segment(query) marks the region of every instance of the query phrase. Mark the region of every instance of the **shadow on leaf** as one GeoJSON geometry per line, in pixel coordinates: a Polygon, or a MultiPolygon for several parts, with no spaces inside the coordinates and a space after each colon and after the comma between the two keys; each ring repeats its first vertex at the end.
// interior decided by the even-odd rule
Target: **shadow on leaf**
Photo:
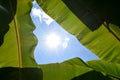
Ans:
{"type": "Polygon", "coordinates": [[[113,80],[107,76],[106,76],[99,72],[95,71],[91,71],[89,72],[88,72],[82,75],[76,77],[71,80],[113,80]]]}
{"type": "Polygon", "coordinates": [[[43,80],[43,73],[41,69],[39,68],[21,68],[7,67],[3,67],[5,68],[0,68],[0,80],[43,80]]]}
{"type": "Polygon", "coordinates": [[[9,24],[12,20],[16,12],[16,10],[17,0],[0,0],[0,47],[4,41],[4,35],[8,32],[9,28],[9,24]]]}

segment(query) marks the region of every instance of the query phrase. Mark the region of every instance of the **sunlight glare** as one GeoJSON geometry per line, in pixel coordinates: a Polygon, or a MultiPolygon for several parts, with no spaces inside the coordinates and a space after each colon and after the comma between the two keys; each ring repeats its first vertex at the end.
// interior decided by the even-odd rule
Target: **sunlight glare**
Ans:
{"type": "Polygon", "coordinates": [[[55,34],[56,33],[52,33],[46,36],[46,45],[50,48],[57,48],[60,44],[60,39],[59,35],[55,34]]]}

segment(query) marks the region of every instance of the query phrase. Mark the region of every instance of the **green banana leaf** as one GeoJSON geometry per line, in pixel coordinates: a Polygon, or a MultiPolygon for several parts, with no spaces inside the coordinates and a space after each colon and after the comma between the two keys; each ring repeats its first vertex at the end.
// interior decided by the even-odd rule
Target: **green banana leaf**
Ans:
{"type": "MultiPolygon", "coordinates": [[[[15,14],[13,19],[12,20],[9,24],[9,30],[5,35],[3,44],[0,47],[0,54],[1,52],[0,60],[1,64],[0,62],[0,67],[8,66],[19,67],[35,67],[37,66],[36,63],[33,58],[33,54],[35,46],[37,43],[37,41],[35,37],[32,32],[33,31],[35,27],[34,27],[30,18],[29,14],[31,7],[29,4],[30,1],[26,1],[22,0],[21,1],[17,1],[16,6],[17,4],[16,9],[17,7],[16,12],[16,14],[15,14]],[[22,5],[23,7],[20,6],[22,5]]],[[[7,2],[9,2],[9,7],[11,7],[11,9],[10,10],[14,12],[13,6],[14,8],[13,2],[17,0],[12,0],[7,2]]]]}
{"type": "Polygon", "coordinates": [[[40,65],[40,67],[43,71],[43,79],[46,80],[114,80],[112,79],[108,76],[105,75],[98,71],[99,72],[93,70],[95,69],[92,68],[81,60],[82,59],[77,58],[73,58],[73,59],[68,60],[61,63],[48,64],[44,65],[40,65]]]}
{"type": "Polygon", "coordinates": [[[100,72],[95,71],[91,71],[89,72],[88,72],[82,75],[76,77],[71,80],[113,80],[113,79],[105,75],[100,72]]]}
{"type": "MultiPolygon", "coordinates": [[[[43,0],[39,2],[39,3],[47,14],[53,18],[65,29],[69,32],[74,35],[78,38],[80,42],[88,48],[94,53],[102,59],[108,61],[120,63],[120,49],[119,49],[120,47],[120,43],[118,39],[103,25],[99,26],[101,27],[94,31],[89,30],[84,23],[73,14],[64,3],[62,0],[43,0]]],[[[120,37],[120,27],[119,29],[116,25],[110,24],[109,27],[115,34],[119,39],[120,37]]]]}
{"type": "Polygon", "coordinates": [[[40,67],[43,71],[43,79],[46,80],[70,80],[75,77],[83,74],[88,72],[92,70],[93,69],[91,69],[88,67],[87,66],[83,61],[78,58],[75,58],[61,63],[48,64],[44,65],[40,65],[40,67]]]}
{"type": "Polygon", "coordinates": [[[93,61],[88,61],[87,64],[92,68],[97,71],[102,72],[109,76],[113,77],[119,80],[120,78],[120,64],[117,64],[105,61],[101,61],[97,60],[99,61],[95,60],[93,61]]]}
{"type": "MultiPolygon", "coordinates": [[[[43,66],[41,70],[36,63],[33,56],[34,54],[34,49],[37,43],[37,39],[36,38],[33,34],[33,29],[34,31],[35,27],[33,24],[29,14],[30,10],[32,6],[32,2],[31,0],[27,1],[22,0],[17,2],[15,5],[17,5],[16,8],[16,12],[15,11],[13,7],[14,7],[13,2],[15,2],[11,0],[10,2],[9,0],[9,5],[10,9],[7,11],[12,12],[16,13],[13,15],[11,12],[11,14],[12,18],[8,24],[7,22],[9,28],[8,32],[4,33],[6,35],[1,35],[5,37],[0,38],[2,40],[3,38],[3,41],[0,47],[0,55],[1,53],[0,60],[0,68],[1,66],[0,72],[1,76],[0,76],[2,80],[10,80],[8,79],[14,80],[18,80],[20,79],[25,80],[29,79],[30,80],[34,80],[34,79],[38,80],[42,80],[44,78],[42,77],[46,78],[45,76],[49,76],[49,73],[47,73],[46,69],[49,69],[50,66],[43,66]],[[45,73],[44,76],[43,77],[43,73],[45,73]],[[5,74],[7,73],[8,75],[5,74]]],[[[83,64],[82,62],[78,60],[79,61],[74,64],[68,63],[67,62],[59,65],[63,66],[61,68],[61,69],[63,72],[70,73],[63,76],[64,74],[57,74],[58,78],[64,78],[69,80],[70,79],[76,76],[87,72],[91,70],[91,69],[82,67],[85,70],[82,70],[80,69],[83,64]],[[74,72],[76,73],[72,74],[70,74],[74,72]],[[80,64],[82,65],[77,65],[80,64]],[[75,67],[75,72],[74,70],[75,67]],[[69,70],[70,68],[70,72],[69,70]],[[62,76],[64,77],[61,77],[62,76]]],[[[56,65],[55,67],[60,73],[62,73],[56,65]]],[[[49,77],[48,78],[53,79],[51,78],[55,75],[49,77]]],[[[0,27],[2,29],[5,27],[0,27]]],[[[2,30],[0,33],[3,33],[2,30]]],[[[0,25],[0,26],[4,26],[2,25],[0,25]]],[[[58,63],[57,65],[59,66],[58,63]]],[[[53,71],[52,74],[54,73],[53,71]]],[[[76,59],[75,61],[77,61],[76,59]]],[[[4,19],[4,16],[3,17],[4,19]]],[[[6,25],[5,26],[6,28],[6,25]]]]}
{"type": "Polygon", "coordinates": [[[37,65],[34,59],[33,58],[33,54],[34,48],[37,42],[37,41],[32,32],[33,31],[35,27],[33,25],[29,15],[29,12],[31,8],[31,7],[28,3],[31,1],[27,1],[21,0],[22,1],[10,0],[1,0],[0,3],[0,13],[4,12],[4,14],[0,15],[1,16],[0,23],[0,39],[1,43],[0,48],[0,79],[3,80],[28,80],[26,79],[33,80],[42,80],[43,78],[43,73],[41,69],[37,67],[37,65]],[[24,7],[26,8],[21,8],[21,4],[24,7]],[[2,22],[2,18],[4,21],[2,22]],[[5,15],[5,16],[2,15],[6,14],[5,15]],[[26,5],[27,4],[29,5],[26,5]]]}
{"type": "MultiPolygon", "coordinates": [[[[27,80],[27,79],[32,80],[36,79],[37,80],[65,80],[71,80],[69,79],[78,80],[74,78],[78,76],[83,76],[92,71],[93,70],[97,70],[99,72],[103,72],[106,74],[110,73],[106,70],[102,70],[99,68],[94,69],[94,67],[99,66],[98,62],[97,64],[92,66],[92,64],[86,64],[80,60],[76,59],[71,60],[63,62],[64,63],[55,64],[41,65],[37,65],[34,59],[34,49],[37,44],[37,40],[33,33],[33,31],[35,28],[29,15],[31,7],[32,7],[32,0],[17,0],[16,7],[16,11],[14,8],[15,6],[13,5],[14,0],[9,0],[9,8],[7,8],[9,12],[13,12],[9,15],[13,17],[9,19],[11,20],[7,22],[6,25],[0,24],[0,34],[2,34],[2,38],[0,37],[1,42],[0,49],[0,64],[1,70],[0,68],[1,79],[6,80],[10,79],[14,80],[18,79],[27,80]],[[8,76],[9,76],[7,79],[6,74],[7,73],[10,72],[8,76]],[[5,33],[2,31],[5,27],[5,32],[5,33]],[[17,77],[13,77],[13,75],[17,75],[17,77]],[[9,24],[9,29],[7,28],[6,27],[8,27],[9,24]],[[37,78],[34,77],[37,75],[37,78]],[[31,76],[32,78],[29,77],[31,76]]],[[[76,36],[82,44],[83,44],[97,55],[102,59],[106,61],[116,62],[113,64],[115,64],[120,62],[120,58],[119,54],[120,52],[119,47],[120,49],[120,44],[118,40],[114,37],[104,25],[101,25],[101,27],[95,31],[93,32],[88,29],[85,24],[76,17],[61,0],[38,0],[38,3],[42,6],[43,10],[47,13],[59,23],[65,29],[69,32],[76,36]]],[[[117,26],[111,24],[110,28],[119,38],[120,30],[117,26]]],[[[108,68],[114,73],[115,77],[119,77],[119,73],[114,72],[115,69],[116,71],[118,67],[116,67],[112,66],[112,68],[108,68]]],[[[99,62],[101,63],[103,68],[105,67],[104,62],[99,62]]],[[[101,75],[105,76],[101,73],[97,76],[101,75]]],[[[107,67],[110,64],[106,64],[107,67]]],[[[4,17],[5,16],[1,17],[4,18],[4,17]]],[[[90,80],[89,77],[88,80],[90,80]]],[[[92,72],[95,73],[97,72],[92,72]]]]}

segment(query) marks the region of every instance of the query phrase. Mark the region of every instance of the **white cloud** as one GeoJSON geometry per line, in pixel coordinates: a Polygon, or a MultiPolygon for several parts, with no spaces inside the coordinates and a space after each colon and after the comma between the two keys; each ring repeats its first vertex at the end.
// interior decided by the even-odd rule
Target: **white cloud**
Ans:
{"type": "Polygon", "coordinates": [[[44,22],[48,25],[52,23],[50,22],[53,22],[53,19],[47,15],[44,11],[41,10],[36,8],[33,8],[32,10],[33,16],[37,17],[35,16],[37,16],[42,24],[42,22],[44,22]]]}
{"type": "Polygon", "coordinates": [[[69,38],[65,38],[65,41],[63,43],[63,48],[67,48],[69,40],[71,40],[69,38]]]}

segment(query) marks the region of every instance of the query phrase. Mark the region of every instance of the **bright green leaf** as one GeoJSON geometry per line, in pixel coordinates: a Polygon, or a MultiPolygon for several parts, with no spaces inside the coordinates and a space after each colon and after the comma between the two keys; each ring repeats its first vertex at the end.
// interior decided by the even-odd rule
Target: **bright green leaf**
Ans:
{"type": "Polygon", "coordinates": [[[91,71],[91,69],[87,67],[87,66],[83,61],[78,58],[74,58],[74,59],[69,60],[62,63],[56,63],[52,64],[40,65],[40,66],[43,71],[43,76],[44,80],[70,80],[75,77],[83,74],[87,72],[91,71]]]}
{"type": "Polygon", "coordinates": [[[94,61],[89,61],[87,62],[88,66],[89,66],[93,69],[97,71],[105,73],[107,75],[108,75],[112,77],[116,77],[114,78],[120,79],[120,64],[114,63],[103,61],[96,60],[94,61]]]}
{"type": "MultiPolygon", "coordinates": [[[[31,0],[26,1],[22,0],[21,1],[17,1],[16,14],[15,14],[13,19],[9,25],[10,27],[9,31],[7,32],[4,38],[4,43],[1,45],[0,50],[1,55],[0,58],[0,67],[8,66],[19,67],[36,67],[36,64],[33,57],[34,49],[37,42],[37,41],[34,35],[33,36],[33,31],[35,27],[34,26],[30,18],[29,14],[31,7],[29,4],[30,2],[32,5],[31,0]]],[[[12,2],[12,0],[8,2],[10,6],[9,6],[14,13],[14,6],[12,2]]]]}

